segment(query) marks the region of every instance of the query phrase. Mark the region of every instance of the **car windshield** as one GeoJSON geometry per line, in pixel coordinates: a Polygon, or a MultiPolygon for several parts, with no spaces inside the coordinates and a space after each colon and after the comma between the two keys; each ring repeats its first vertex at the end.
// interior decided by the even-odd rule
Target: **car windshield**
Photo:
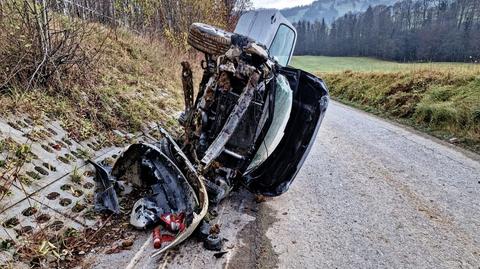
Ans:
{"type": "Polygon", "coordinates": [[[284,66],[288,65],[291,53],[294,45],[295,35],[294,31],[286,25],[282,24],[278,29],[277,33],[273,41],[269,51],[271,57],[273,57],[277,60],[280,65],[284,66]]]}

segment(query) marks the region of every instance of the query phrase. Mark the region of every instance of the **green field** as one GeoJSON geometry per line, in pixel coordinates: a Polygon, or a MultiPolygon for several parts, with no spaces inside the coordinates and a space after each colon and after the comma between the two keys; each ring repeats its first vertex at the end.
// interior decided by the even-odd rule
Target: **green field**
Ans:
{"type": "Polygon", "coordinates": [[[293,59],[292,65],[315,74],[324,79],[329,88],[331,97],[336,100],[397,121],[414,127],[443,139],[449,140],[474,151],[480,153],[480,64],[452,63],[398,63],[368,58],[342,57],[301,56],[293,59]]]}
{"type": "Polygon", "coordinates": [[[364,57],[338,57],[316,56],[294,56],[291,65],[309,72],[318,72],[322,73],[327,72],[340,72],[349,70],[355,72],[393,72],[419,70],[459,71],[462,72],[476,72],[480,73],[480,64],[456,63],[445,63],[441,62],[433,63],[399,63],[364,57]]]}

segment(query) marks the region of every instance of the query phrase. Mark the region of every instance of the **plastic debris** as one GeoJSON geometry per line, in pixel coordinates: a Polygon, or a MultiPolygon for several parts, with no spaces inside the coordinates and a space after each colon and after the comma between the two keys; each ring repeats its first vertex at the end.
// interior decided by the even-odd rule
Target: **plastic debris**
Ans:
{"type": "Polygon", "coordinates": [[[159,208],[156,203],[146,198],[141,198],[135,203],[132,211],[130,217],[130,224],[139,229],[145,229],[157,223],[160,219],[160,214],[162,213],[162,209],[159,208]]]}
{"type": "Polygon", "coordinates": [[[161,228],[162,227],[159,226],[155,227],[152,233],[153,237],[154,248],[156,249],[160,249],[164,243],[168,243],[174,241],[176,237],[170,234],[164,233],[161,232],[161,228]]]}
{"type": "Polygon", "coordinates": [[[220,251],[222,247],[223,243],[221,237],[216,234],[210,234],[204,242],[204,247],[208,250],[216,251],[220,251]]]}
{"type": "Polygon", "coordinates": [[[94,162],[90,160],[88,162],[93,165],[96,171],[96,175],[94,179],[96,184],[95,195],[95,211],[109,211],[116,214],[120,213],[118,198],[115,191],[114,186],[114,181],[109,174],[105,167],[103,167],[94,162]]]}
{"type": "Polygon", "coordinates": [[[160,218],[162,221],[166,226],[169,231],[174,232],[181,232],[185,229],[184,218],[185,220],[185,216],[184,212],[179,214],[162,214],[160,218]]]}
{"type": "Polygon", "coordinates": [[[159,226],[158,226],[154,228],[153,233],[153,238],[154,248],[156,249],[160,249],[162,244],[162,236],[161,231],[159,226]]]}

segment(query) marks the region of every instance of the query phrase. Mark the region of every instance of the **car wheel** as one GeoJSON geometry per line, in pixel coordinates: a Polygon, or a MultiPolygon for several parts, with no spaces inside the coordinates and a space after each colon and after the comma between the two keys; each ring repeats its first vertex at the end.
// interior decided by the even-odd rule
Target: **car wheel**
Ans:
{"type": "Polygon", "coordinates": [[[231,43],[231,39],[232,33],[223,30],[206,24],[200,23],[193,23],[190,27],[189,31],[188,42],[189,45],[202,52],[213,55],[221,55],[225,53],[230,47],[231,43]]]}

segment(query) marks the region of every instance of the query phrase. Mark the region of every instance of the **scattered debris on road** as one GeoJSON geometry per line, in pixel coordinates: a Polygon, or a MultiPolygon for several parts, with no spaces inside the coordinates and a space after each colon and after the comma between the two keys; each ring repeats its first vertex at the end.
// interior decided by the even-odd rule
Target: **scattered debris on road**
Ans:
{"type": "Polygon", "coordinates": [[[218,252],[214,254],[214,257],[218,259],[223,257],[224,255],[228,253],[228,251],[221,251],[223,252],[218,252]]]}

